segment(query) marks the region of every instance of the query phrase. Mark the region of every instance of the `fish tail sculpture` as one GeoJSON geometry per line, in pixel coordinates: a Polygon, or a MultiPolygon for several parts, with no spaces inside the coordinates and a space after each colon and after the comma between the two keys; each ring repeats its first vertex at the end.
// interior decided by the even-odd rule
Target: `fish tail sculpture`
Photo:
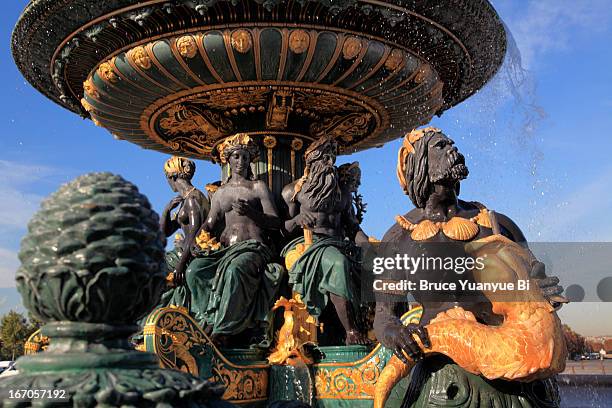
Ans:
{"type": "MultiPolygon", "coordinates": [[[[491,292],[483,291],[491,303],[493,312],[504,317],[500,326],[491,326],[478,322],[473,314],[459,306],[440,313],[426,326],[431,342],[431,348],[423,348],[425,354],[440,353],[446,355],[468,372],[488,378],[528,382],[549,377],[564,370],[567,351],[559,319],[537,285],[533,284],[529,289],[521,293],[520,301],[501,301],[491,292]]],[[[494,235],[466,244],[466,250],[473,257],[484,257],[485,268],[480,271],[474,271],[475,282],[515,282],[528,279],[534,257],[528,250],[500,235],[494,235]]],[[[404,377],[408,375],[415,363],[405,364],[394,354],[382,372],[375,389],[374,408],[383,408],[394,386],[404,377]]]]}

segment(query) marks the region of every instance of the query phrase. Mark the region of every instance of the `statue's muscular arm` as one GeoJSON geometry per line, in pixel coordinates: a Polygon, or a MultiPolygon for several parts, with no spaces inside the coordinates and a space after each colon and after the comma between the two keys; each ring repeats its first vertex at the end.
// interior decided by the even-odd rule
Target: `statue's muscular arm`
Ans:
{"type": "Polygon", "coordinates": [[[287,208],[287,219],[284,224],[284,229],[287,234],[293,233],[297,228],[312,227],[316,220],[312,214],[308,213],[301,213],[299,202],[293,199],[296,181],[289,184],[284,187],[281,194],[284,202],[287,208]]]}

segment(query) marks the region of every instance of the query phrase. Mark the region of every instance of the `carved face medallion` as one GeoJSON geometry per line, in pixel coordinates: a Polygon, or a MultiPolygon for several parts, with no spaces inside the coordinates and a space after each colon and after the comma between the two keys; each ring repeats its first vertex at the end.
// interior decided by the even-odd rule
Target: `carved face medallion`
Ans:
{"type": "Polygon", "coordinates": [[[300,54],[304,52],[309,48],[310,38],[307,32],[303,30],[295,30],[290,33],[289,39],[289,47],[292,52],[296,54],[300,54]]]}
{"type": "Polygon", "coordinates": [[[116,73],[114,72],[112,67],[109,62],[105,62],[100,65],[98,69],[98,75],[103,79],[109,82],[110,82],[114,83],[118,81],[118,78],[116,73]]]}
{"type": "Polygon", "coordinates": [[[398,49],[394,49],[387,58],[384,65],[387,69],[392,71],[398,68],[400,65],[403,59],[403,53],[402,51],[398,49]]]}
{"type": "Polygon", "coordinates": [[[128,52],[128,57],[139,67],[145,70],[151,68],[151,60],[143,46],[138,46],[128,52]]]}
{"type": "Polygon", "coordinates": [[[190,35],[186,35],[181,37],[177,39],[176,44],[177,49],[182,57],[187,58],[192,58],[196,55],[197,51],[197,46],[194,38],[190,35]]]}
{"type": "Polygon", "coordinates": [[[246,30],[241,29],[234,31],[231,35],[231,44],[233,48],[237,51],[241,53],[246,53],[251,49],[252,45],[252,39],[250,33],[246,30]]]}
{"type": "Polygon", "coordinates": [[[343,57],[346,59],[353,59],[357,57],[362,48],[362,41],[355,37],[348,37],[344,43],[343,48],[343,57]]]}

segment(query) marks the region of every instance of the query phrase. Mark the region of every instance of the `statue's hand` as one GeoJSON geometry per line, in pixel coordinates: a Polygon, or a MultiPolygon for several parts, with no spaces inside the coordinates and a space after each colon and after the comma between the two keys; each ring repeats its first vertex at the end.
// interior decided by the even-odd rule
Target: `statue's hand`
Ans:
{"type": "Polygon", "coordinates": [[[181,286],[185,285],[185,272],[186,268],[183,264],[179,262],[176,267],[173,273],[174,278],[173,281],[176,286],[181,286]]]}
{"type": "Polygon", "coordinates": [[[184,199],[180,196],[177,196],[170,200],[170,201],[166,206],[164,211],[166,212],[170,211],[178,206],[183,200],[184,199]]]}
{"type": "Polygon", "coordinates": [[[299,212],[301,213],[296,216],[296,223],[301,226],[299,227],[306,228],[313,228],[316,224],[316,216],[313,214],[309,212],[299,212]]]}
{"type": "Polygon", "coordinates": [[[424,326],[416,324],[411,324],[404,326],[396,323],[387,325],[384,331],[385,346],[391,349],[398,358],[406,364],[410,364],[404,353],[406,353],[412,360],[417,361],[423,358],[423,351],[417,340],[417,336],[425,348],[430,348],[431,345],[427,330],[424,326]]]}
{"type": "Polygon", "coordinates": [[[255,210],[251,204],[247,201],[243,199],[238,199],[238,200],[233,203],[232,202],[232,207],[234,211],[235,211],[240,215],[244,216],[248,216],[254,214],[255,210]]]}
{"type": "Polygon", "coordinates": [[[555,275],[550,277],[540,278],[535,278],[536,281],[543,295],[548,302],[552,305],[555,310],[559,310],[562,306],[564,304],[569,302],[567,298],[562,295],[564,289],[559,283],[559,279],[555,275]]]}

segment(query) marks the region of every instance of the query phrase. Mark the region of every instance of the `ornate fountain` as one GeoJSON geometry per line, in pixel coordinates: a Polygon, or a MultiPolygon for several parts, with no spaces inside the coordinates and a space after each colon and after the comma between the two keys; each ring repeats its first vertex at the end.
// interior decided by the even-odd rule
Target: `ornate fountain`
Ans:
{"type": "MultiPolygon", "coordinates": [[[[29,82],[51,100],[108,130],[115,138],[178,157],[167,161],[165,171],[174,188],[193,176],[194,164],[186,158],[214,161],[221,166],[220,185],[210,186],[209,195],[238,178],[240,165],[229,156],[242,148],[252,162],[244,178],[263,183],[280,211],[271,218],[294,219],[291,207],[307,178],[311,161],[322,155],[345,155],[379,146],[404,135],[475,93],[494,75],[504,59],[506,42],[503,24],[487,0],[400,1],[356,0],[108,0],[31,0],[14,29],[12,47],[16,64],[29,82]]],[[[140,350],[156,353],[162,367],[184,371],[202,379],[224,384],[223,400],[246,406],[263,406],[272,401],[297,400],[321,407],[356,406],[398,407],[406,391],[407,381],[397,383],[402,369],[390,349],[377,345],[333,343],[334,332],[350,335],[340,313],[322,326],[314,306],[279,280],[271,313],[276,311],[274,344],[268,348],[252,348],[247,340],[223,348],[215,338],[215,326],[197,313],[191,301],[161,304],[144,320],[140,350]]],[[[296,286],[295,265],[300,266],[301,255],[317,244],[307,220],[299,219],[305,232],[287,252],[279,250],[297,235],[274,235],[278,242],[266,263],[289,271],[289,282],[296,286]]],[[[203,234],[189,238],[199,247],[196,259],[211,259],[224,246],[206,225],[203,234]]],[[[473,216],[475,228],[494,228],[480,208],[473,216]]],[[[403,324],[417,324],[423,310],[415,307],[402,317],[403,324]]],[[[185,278],[181,273],[168,292],[176,300],[185,278]]],[[[247,207],[224,209],[248,214],[247,207]]],[[[343,171],[347,174],[359,167],[352,164],[343,171]]],[[[195,190],[187,183],[186,198],[195,190]]],[[[34,335],[30,349],[37,350],[36,343],[34,335]]],[[[422,136],[409,139],[410,147],[422,136]]],[[[407,229],[419,227],[406,221],[407,229]]],[[[356,198],[356,190],[346,190],[356,198]]]]}

